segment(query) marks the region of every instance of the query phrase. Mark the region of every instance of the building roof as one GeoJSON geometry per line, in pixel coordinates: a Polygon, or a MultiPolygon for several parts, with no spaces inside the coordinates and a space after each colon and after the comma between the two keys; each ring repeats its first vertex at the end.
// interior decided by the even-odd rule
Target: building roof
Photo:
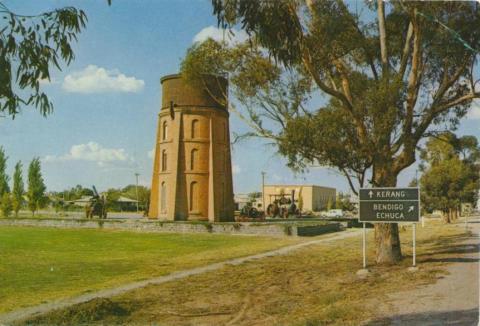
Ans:
{"type": "Polygon", "coordinates": [[[76,200],[72,200],[71,202],[88,202],[94,197],[92,196],[82,196],[81,198],[76,200]]]}
{"type": "Polygon", "coordinates": [[[116,202],[129,203],[136,203],[139,201],[132,199],[122,196],[120,196],[116,201],[116,202]]]}
{"type": "Polygon", "coordinates": [[[265,184],[265,187],[311,187],[322,188],[327,189],[336,190],[336,188],[323,186],[311,184],[265,184]]]}

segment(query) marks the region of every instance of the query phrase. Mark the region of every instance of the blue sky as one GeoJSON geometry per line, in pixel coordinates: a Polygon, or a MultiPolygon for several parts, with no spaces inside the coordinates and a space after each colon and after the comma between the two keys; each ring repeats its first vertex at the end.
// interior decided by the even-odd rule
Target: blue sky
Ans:
{"type": "MultiPolygon", "coordinates": [[[[177,72],[182,58],[194,39],[215,33],[216,20],[212,13],[211,3],[207,0],[114,0],[112,6],[101,0],[69,1],[65,0],[49,1],[24,0],[3,2],[13,11],[24,14],[33,14],[64,6],[72,5],[83,9],[88,17],[87,28],[81,34],[74,48],[76,55],[76,60],[62,71],[54,71],[52,82],[43,86],[56,107],[54,113],[43,119],[35,110],[27,108],[13,120],[0,119],[0,145],[4,147],[9,157],[9,171],[11,172],[16,161],[21,160],[26,165],[35,155],[41,158],[45,181],[49,190],[60,190],[79,184],[86,186],[96,185],[101,191],[111,187],[121,187],[135,182],[134,172],[140,173],[140,184],[150,185],[152,166],[151,152],[155,140],[156,124],[161,94],[159,81],[161,76],[177,72]]],[[[304,183],[331,186],[343,191],[348,189],[346,181],[334,172],[323,168],[313,168],[307,174],[295,175],[285,166],[285,160],[275,154],[275,149],[258,140],[244,140],[233,147],[234,189],[236,193],[260,190],[262,170],[267,172],[266,183],[304,183]]],[[[480,136],[480,108],[476,107],[476,112],[463,122],[459,133],[480,136]]],[[[232,115],[230,122],[232,132],[240,132],[247,130],[245,124],[232,115]]],[[[404,172],[400,178],[400,185],[405,185],[415,174],[413,167],[404,172]]]]}

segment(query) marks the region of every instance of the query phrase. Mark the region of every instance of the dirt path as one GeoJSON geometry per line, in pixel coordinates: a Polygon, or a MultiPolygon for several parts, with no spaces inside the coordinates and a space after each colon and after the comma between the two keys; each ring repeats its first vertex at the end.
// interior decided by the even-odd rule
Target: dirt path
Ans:
{"type": "Polygon", "coordinates": [[[287,254],[291,252],[307,246],[324,243],[357,236],[361,235],[362,229],[345,231],[340,233],[324,235],[319,237],[314,240],[301,243],[262,253],[249,256],[231,259],[221,262],[186,270],[175,272],[168,275],[138,282],[130,283],[119,287],[86,294],[71,298],[56,301],[18,310],[0,315],[0,325],[6,325],[54,310],[68,307],[76,304],[83,303],[98,298],[107,298],[119,295],[132,290],[155,284],[160,284],[177,280],[211,271],[217,270],[227,265],[237,265],[246,262],[263,258],[287,254]]]}
{"type": "MultiPolygon", "coordinates": [[[[470,218],[469,227],[473,234],[465,242],[454,246],[449,252],[456,256],[437,260],[449,263],[446,267],[448,274],[433,284],[420,287],[415,290],[395,293],[389,296],[389,300],[380,307],[381,313],[384,317],[370,323],[368,325],[420,325],[424,326],[435,325],[479,325],[479,299],[480,291],[479,287],[480,279],[479,271],[480,247],[480,217],[470,218]]],[[[457,227],[465,227],[460,222],[457,227]]]]}

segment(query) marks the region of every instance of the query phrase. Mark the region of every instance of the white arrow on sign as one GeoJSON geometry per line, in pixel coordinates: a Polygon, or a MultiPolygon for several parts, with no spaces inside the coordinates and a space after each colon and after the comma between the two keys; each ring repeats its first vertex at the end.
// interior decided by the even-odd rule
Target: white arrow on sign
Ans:
{"type": "Polygon", "coordinates": [[[370,189],[370,192],[368,194],[371,199],[373,195],[373,193],[370,189]]]}
{"type": "Polygon", "coordinates": [[[408,212],[413,212],[415,207],[414,206],[410,206],[408,212]]]}

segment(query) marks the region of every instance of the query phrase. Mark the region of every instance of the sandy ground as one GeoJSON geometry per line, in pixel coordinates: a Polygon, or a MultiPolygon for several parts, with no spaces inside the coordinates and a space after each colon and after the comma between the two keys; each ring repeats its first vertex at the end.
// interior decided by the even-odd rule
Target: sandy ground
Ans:
{"type": "MultiPolygon", "coordinates": [[[[469,228],[473,233],[466,241],[453,247],[448,253],[455,254],[455,258],[439,259],[443,262],[450,263],[445,267],[448,273],[434,284],[423,286],[411,291],[393,293],[386,302],[380,304],[379,310],[381,317],[367,325],[420,325],[424,326],[437,325],[479,325],[480,269],[479,265],[480,253],[480,216],[469,219],[469,228]]],[[[465,227],[460,222],[457,227],[465,227]]]]}

